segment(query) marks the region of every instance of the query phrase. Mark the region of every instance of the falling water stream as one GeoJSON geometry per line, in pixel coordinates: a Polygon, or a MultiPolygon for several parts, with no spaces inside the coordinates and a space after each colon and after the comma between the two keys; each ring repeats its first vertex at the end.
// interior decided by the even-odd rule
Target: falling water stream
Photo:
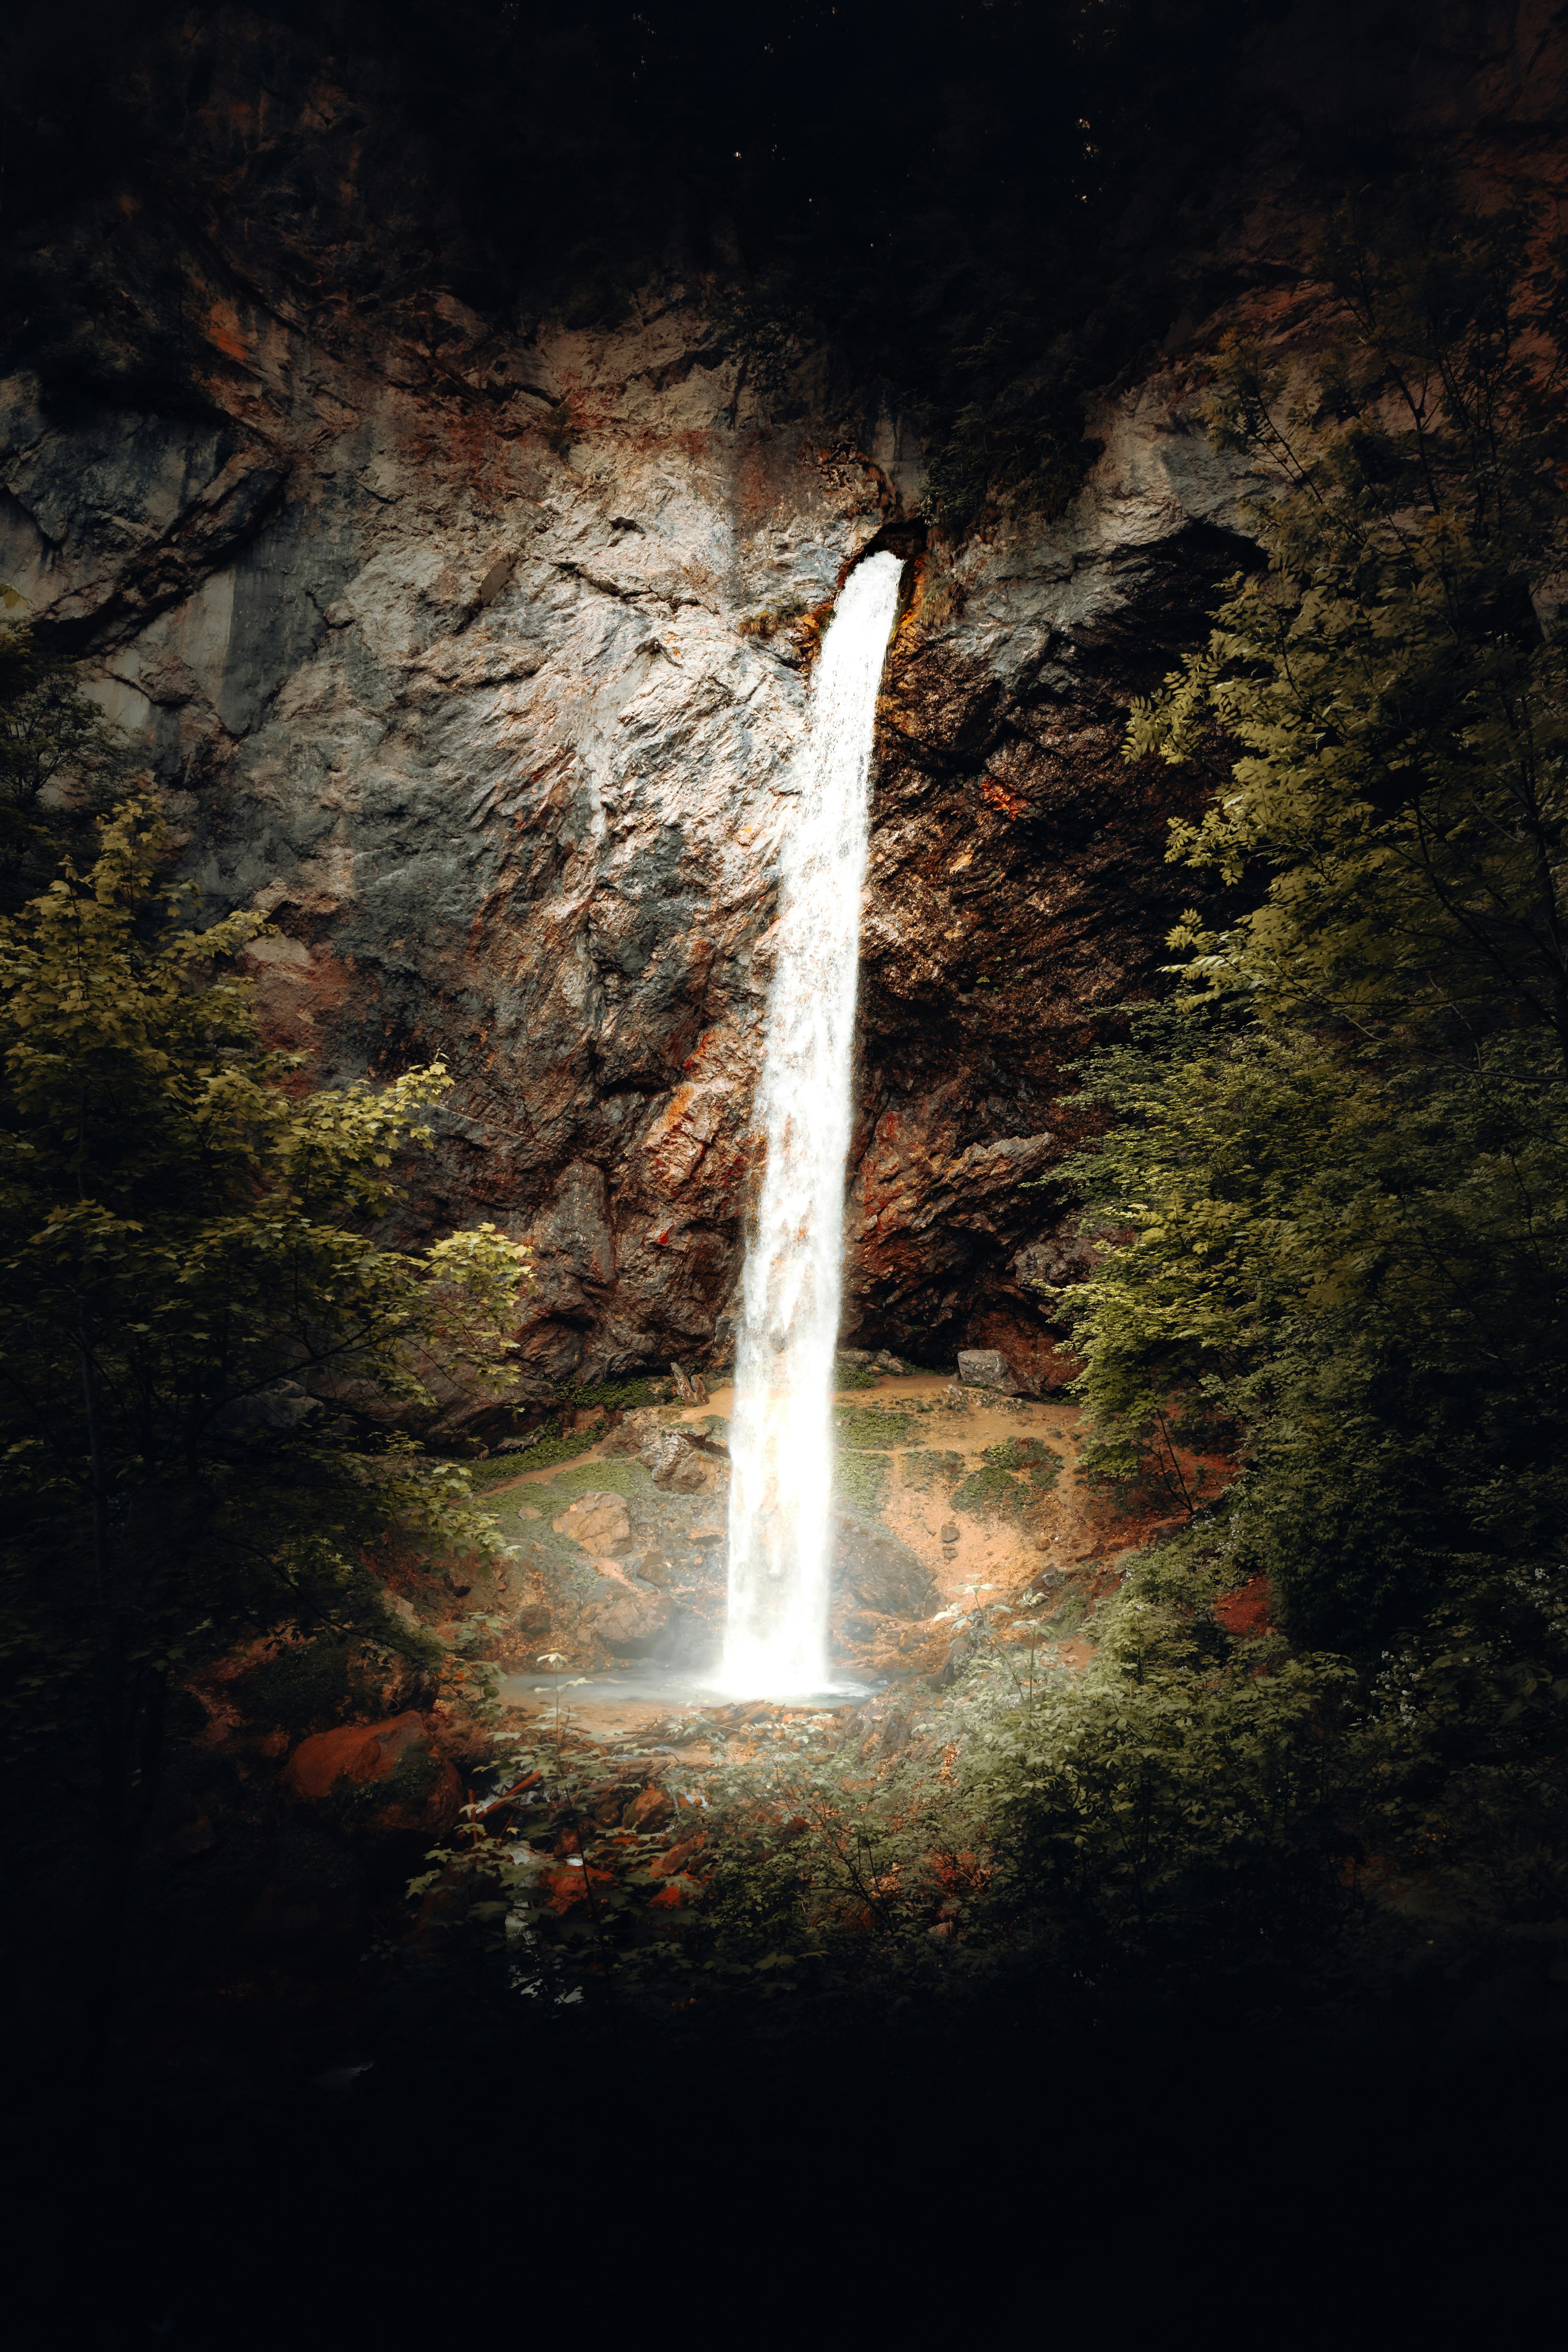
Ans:
{"type": "Polygon", "coordinates": [[[845,1180],[851,1118],[851,1069],[876,701],[901,575],[900,559],[885,552],[868,558],[850,574],[826,635],[816,676],[795,822],[782,850],[775,959],[755,1118],[766,1148],[760,1202],[746,1260],[731,1438],[728,1621],[721,1681],[730,1692],[749,1696],[813,1693],[826,1689],[833,1468],[832,1391],[840,1307],[845,1180]]]}

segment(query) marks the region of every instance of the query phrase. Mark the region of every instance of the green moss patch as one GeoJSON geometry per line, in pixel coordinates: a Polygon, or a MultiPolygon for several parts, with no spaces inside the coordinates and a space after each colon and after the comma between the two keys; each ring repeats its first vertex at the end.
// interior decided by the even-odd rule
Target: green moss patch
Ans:
{"type": "Polygon", "coordinates": [[[671,1391],[668,1379],[649,1377],[602,1382],[595,1385],[575,1386],[563,1392],[565,1403],[573,1409],[604,1407],[607,1411],[628,1411],[665,1401],[671,1391]]]}
{"type": "Polygon", "coordinates": [[[1063,1465],[1062,1457],[1038,1439],[1028,1437],[1016,1437],[1005,1440],[984,1450],[982,1459],[988,1466],[1004,1471],[1026,1470],[1030,1484],[1038,1493],[1049,1493],[1058,1483],[1063,1465]]]}
{"type": "Polygon", "coordinates": [[[855,1452],[840,1454],[836,1465],[835,1489],[839,1507],[852,1516],[864,1520],[877,1519],[891,1470],[891,1457],[885,1454],[855,1452]]]}
{"type": "Polygon", "coordinates": [[[614,1492],[627,1497],[654,1491],[650,1475],[640,1461],[634,1457],[615,1457],[578,1465],[542,1485],[532,1497],[536,1507],[556,1511],[586,1491],[614,1492]]]}
{"type": "Polygon", "coordinates": [[[888,1409],[841,1407],[835,1411],[834,1423],[837,1444],[842,1448],[878,1449],[904,1444],[910,1432],[909,1418],[888,1409]]]}
{"type": "Polygon", "coordinates": [[[474,1492],[482,1494],[536,1467],[535,1448],[523,1453],[511,1453],[497,1454],[469,1465],[470,1481],[474,1492]]]}
{"type": "Polygon", "coordinates": [[[951,1500],[952,1509],[984,1519],[1020,1517],[1033,1497],[1029,1488],[999,1468],[988,1465],[972,1471],[953,1491],[951,1500]]]}
{"type": "Polygon", "coordinates": [[[923,1493],[948,1487],[957,1483],[964,1472],[964,1456],[954,1451],[921,1448],[910,1448],[900,1455],[900,1483],[915,1491],[923,1493]]]}
{"type": "Polygon", "coordinates": [[[867,1368],[852,1364],[836,1359],[834,1383],[836,1391],[840,1391],[863,1390],[875,1387],[880,1376],[867,1368]]]}
{"type": "Polygon", "coordinates": [[[551,1539],[571,1551],[575,1549],[566,1538],[554,1538],[549,1523],[582,1494],[590,1491],[614,1492],[628,1498],[654,1494],[651,1478],[641,1462],[629,1456],[581,1464],[546,1481],[521,1486],[494,1498],[489,1508],[498,1526],[509,1538],[521,1538],[533,1545],[551,1539]],[[518,1514],[526,1509],[542,1513],[544,1521],[521,1520],[518,1514]]]}

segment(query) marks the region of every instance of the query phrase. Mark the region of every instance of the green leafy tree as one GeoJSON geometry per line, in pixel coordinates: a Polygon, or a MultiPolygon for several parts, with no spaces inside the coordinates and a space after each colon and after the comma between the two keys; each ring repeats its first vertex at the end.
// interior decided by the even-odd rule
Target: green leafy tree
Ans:
{"type": "Polygon", "coordinates": [[[1197,824],[1173,828],[1178,860],[1268,877],[1258,907],[1226,937],[1203,936],[1191,917],[1173,942],[1189,950],[1188,981],[1237,982],[1269,1013],[1332,1020],[1359,1034],[1396,1023],[1426,1024],[1459,1053],[1505,1022],[1540,1028],[1568,1058],[1568,930],[1563,898],[1568,834],[1568,655],[1556,624],[1556,579],[1568,554],[1568,413],[1563,350],[1568,270],[1561,246],[1537,258],[1541,225],[1522,203],[1489,221],[1468,215],[1431,192],[1417,192],[1375,232],[1347,209],[1326,241],[1321,265],[1338,299],[1342,332],[1322,365],[1303,381],[1256,334],[1225,340],[1207,410],[1213,438],[1275,476],[1279,495],[1256,511],[1268,569],[1233,583],[1206,646],[1131,717],[1128,750],[1180,762],[1214,730],[1241,748],[1229,789],[1197,824]]]}
{"type": "Polygon", "coordinates": [[[13,1721],[38,1737],[90,1723],[110,1911],[122,1903],[132,1853],[155,1791],[165,1698],[173,1676],[249,1632],[352,1612],[357,1548],[388,1526],[415,1524],[445,1544],[494,1549],[494,1528],[468,1500],[466,1474],[386,1429],[400,1409],[434,1410],[433,1375],[498,1391],[509,1381],[507,1325],[527,1254],[486,1225],[408,1253],[379,1245],[370,1233],[397,1198],[391,1160],[447,1084],[438,1064],[373,1090],[293,1091],[297,1057],[262,1052],[236,954],[266,927],[247,912],[200,930],[184,927],[182,891],[160,880],[168,842],[154,806],[132,800],[115,813],[89,872],[70,866],[0,930],[0,1450],[13,1721]]]}
{"type": "Polygon", "coordinates": [[[1237,748],[1231,785],[1198,824],[1175,827],[1171,855],[1253,885],[1253,908],[1224,934],[1183,922],[1178,996],[1098,1060],[1089,1088],[1114,1114],[1111,1133],[1079,1172],[1110,1251],[1075,1304],[1100,1474],[1150,1475],[1174,1436],[1226,1429],[1245,1470],[1217,1515],[1239,1572],[1267,1570],[1299,1638],[1371,1650],[1467,1581],[1555,1557],[1568,1511],[1562,1438],[1568,1404],[1568,1086],[1563,889],[1568,842],[1568,686],[1552,590],[1565,540],[1563,257],[1523,206],[1482,220],[1421,189],[1373,227],[1346,212],[1327,239],[1321,269],[1339,299],[1340,341],[1309,377],[1252,337],[1222,349],[1208,415],[1214,437],[1276,472],[1277,495],[1257,513],[1268,572],[1232,583],[1208,646],[1131,718],[1128,751],[1179,761],[1217,733],[1237,748]]]}

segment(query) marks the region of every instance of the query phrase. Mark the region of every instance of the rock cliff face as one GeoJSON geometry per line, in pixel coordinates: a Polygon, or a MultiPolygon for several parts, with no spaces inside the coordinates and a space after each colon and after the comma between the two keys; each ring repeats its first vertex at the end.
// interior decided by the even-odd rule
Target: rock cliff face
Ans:
{"type": "Polygon", "coordinates": [[[1078,1255],[1047,1179],[1077,1132],[1063,1076],[1105,1007],[1145,986],[1191,881],[1163,866],[1165,821],[1194,782],[1126,767],[1118,749],[1126,708],[1200,632],[1215,582],[1247,559],[1243,479],[1206,445],[1180,359],[1099,404],[1100,459],[1067,514],[950,548],[922,546],[919,439],[878,397],[845,391],[829,352],[775,340],[766,367],[711,283],[668,273],[614,331],[480,315],[450,291],[400,290],[357,162],[363,123],[326,73],[296,66],[289,99],[253,100],[255,58],[241,42],[211,58],[184,119],[195,196],[184,209],[112,186],[38,229],[30,265],[63,320],[0,387],[0,574],[26,592],[54,645],[87,656],[107,709],[146,744],[212,907],[255,900],[279,928],[251,954],[270,1030],[331,1079],[442,1057],[457,1080],[434,1157],[415,1166],[415,1221],[427,1231],[481,1214],[536,1244],[541,1281],[524,1328],[524,1387],[689,1356],[721,1360],[738,1277],[768,978],[773,878],[808,705],[812,626],[850,562],[884,532],[910,555],[906,608],[889,658],[866,919],[859,1115],[851,1168],[847,1336],[934,1361],[961,1345],[998,1346],[1039,1381],[1061,1372],[1034,1282],[1070,1276],[1078,1255]]]}

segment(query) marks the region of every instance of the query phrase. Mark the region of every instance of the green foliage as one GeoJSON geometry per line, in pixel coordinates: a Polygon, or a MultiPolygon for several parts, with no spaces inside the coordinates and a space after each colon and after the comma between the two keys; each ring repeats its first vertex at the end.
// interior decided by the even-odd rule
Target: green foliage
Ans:
{"type": "Polygon", "coordinates": [[[369,1719],[383,1711],[383,1696],[390,1675],[436,1685],[446,1661],[442,1645],[428,1633],[384,1606],[380,1587],[363,1574],[349,1579],[343,1592],[343,1614],[351,1622],[306,1635],[288,1635],[274,1642],[258,1662],[237,1680],[237,1691],[245,1715],[251,1722],[288,1731],[294,1739],[341,1722],[369,1719]]]}
{"type": "Polygon", "coordinates": [[[1568,978],[1559,949],[1568,806],[1568,656],[1554,624],[1543,629],[1528,591],[1560,563],[1568,431],[1560,336],[1565,282],[1562,248],[1536,259],[1538,222],[1522,204],[1484,222],[1421,190],[1376,235],[1349,208],[1335,223],[1320,261],[1342,307],[1342,340],[1317,375],[1289,395],[1288,370],[1256,336],[1226,338],[1208,412],[1215,439],[1275,473],[1279,495],[1258,512],[1269,569],[1233,583],[1209,643],[1131,723],[1129,751],[1179,761],[1215,728],[1241,747],[1230,790],[1195,826],[1175,826],[1174,855],[1237,879],[1249,868],[1269,877],[1262,902],[1230,932],[1209,937],[1190,918],[1181,932],[1190,985],[1245,985],[1268,1013],[1357,1025],[1415,1022],[1452,1052],[1509,1022],[1545,1030],[1568,1055],[1568,978]]]}
{"type": "Polygon", "coordinates": [[[1296,1948],[1320,1931],[1340,1895],[1333,1864],[1342,1849],[1339,1813],[1347,1778],[1343,1728],[1355,1679],[1343,1662],[1329,1657],[1283,1661],[1264,1675],[1246,1651],[1223,1663],[1201,1654],[1178,1614],[1141,1595],[1128,1600],[1104,1627],[1098,1661],[1076,1685],[1055,1680],[1025,1708],[997,1707],[964,1757],[967,1794],[990,1825],[995,1859],[994,1900],[1016,1916],[1038,1920],[1080,1953],[1163,1949],[1169,1956],[1194,1943],[1243,1952],[1261,1938],[1296,1948]]]}
{"type": "MultiPolygon", "coordinates": [[[[159,884],[166,835],[151,805],[131,801],[105,825],[97,863],[62,875],[0,929],[0,1495],[5,1502],[5,1658],[11,1720],[19,1736],[51,1737],[89,1715],[110,1842],[121,1862],[155,1789],[160,1716],[171,1675],[254,1631],[353,1625],[370,1606],[355,1551],[391,1527],[416,1527],[444,1546],[494,1550],[494,1527],[469,1501],[466,1474],[386,1429],[401,1411],[436,1411],[426,1377],[437,1371],[493,1393],[509,1381],[507,1323],[527,1255],[485,1226],[409,1254],[380,1247],[370,1233],[395,1202],[392,1155],[446,1087],[440,1068],[413,1073],[379,1095],[363,1087],[300,1095],[284,1089],[295,1061],[258,1049],[247,987],[232,974],[233,957],[265,926],[244,913],[199,932],[182,928],[180,893],[159,884]]],[[[385,1612],[374,1604],[376,1638],[388,1639],[385,1612]]]]}
{"type": "Polygon", "coordinates": [[[835,1391],[839,1392],[868,1389],[876,1386],[880,1376],[868,1368],[849,1362],[842,1358],[836,1358],[834,1382],[835,1391]]]}
{"type": "Polygon", "coordinates": [[[1172,855],[1256,880],[1256,908],[1223,936],[1180,928],[1181,992],[1096,1061],[1089,1092],[1116,1118],[1103,1148],[1077,1168],[1091,1213],[1114,1247],[1069,1305],[1098,1440],[1085,1458],[1089,1474],[1140,1481],[1165,1506],[1192,1514],[1213,1501],[1193,1452],[1228,1437],[1246,1474],[1202,1523],[1244,1572],[1269,1575],[1287,1626],[1300,1640],[1371,1652],[1477,1580],[1552,1557],[1568,1522],[1560,1431],[1568,1400],[1568,1097],[1562,959],[1568,740],[1563,649],[1521,588],[1550,572],[1564,525],[1561,256],[1539,262],[1523,212],[1477,222],[1422,191],[1373,238],[1347,214],[1329,237],[1321,267],[1342,299],[1342,345],[1289,403],[1282,370],[1255,341],[1222,352],[1210,422],[1217,438],[1277,468],[1280,494],[1259,513],[1269,572],[1233,584],[1211,643],[1131,725],[1128,749],[1178,759],[1215,726],[1240,746],[1234,787],[1195,828],[1176,827],[1172,855]]]}

